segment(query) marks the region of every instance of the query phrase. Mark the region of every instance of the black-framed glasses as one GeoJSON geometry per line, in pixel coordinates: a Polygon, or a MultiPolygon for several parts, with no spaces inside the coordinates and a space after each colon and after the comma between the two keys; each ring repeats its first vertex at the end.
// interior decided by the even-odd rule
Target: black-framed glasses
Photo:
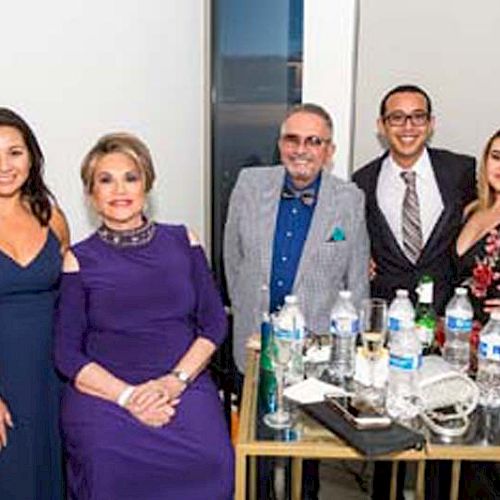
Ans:
{"type": "Polygon", "coordinates": [[[285,134],[281,136],[281,140],[284,146],[290,148],[298,148],[302,143],[306,149],[317,149],[321,147],[325,144],[327,144],[332,140],[329,138],[324,138],[314,135],[303,137],[296,134],[285,134]]]}
{"type": "Polygon", "coordinates": [[[430,114],[425,111],[415,111],[411,113],[407,114],[400,111],[396,111],[384,116],[383,120],[391,126],[404,126],[409,119],[412,125],[417,127],[426,125],[430,118],[430,114]]]}

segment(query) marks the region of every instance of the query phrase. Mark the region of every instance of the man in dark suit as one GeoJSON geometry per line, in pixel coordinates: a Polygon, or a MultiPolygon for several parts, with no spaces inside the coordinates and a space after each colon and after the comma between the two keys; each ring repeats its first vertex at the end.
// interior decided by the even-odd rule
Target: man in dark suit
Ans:
{"type": "Polygon", "coordinates": [[[397,288],[407,288],[415,299],[414,291],[421,277],[425,274],[433,276],[435,284],[434,305],[438,314],[442,314],[452,291],[454,276],[452,253],[461,222],[464,207],[475,198],[475,160],[471,157],[428,147],[427,142],[433,131],[435,120],[432,114],[431,102],[426,92],[417,86],[407,85],[397,87],[388,92],[381,102],[378,124],[379,133],[388,142],[388,151],[357,171],[353,176],[353,181],[365,192],[367,223],[371,245],[371,255],[376,274],[371,282],[371,294],[392,301],[397,288]],[[415,185],[420,211],[420,246],[415,253],[405,245],[402,210],[407,188],[406,182],[402,176],[402,172],[415,172],[415,185]]]}
{"type": "MultiPolygon", "coordinates": [[[[438,314],[442,315],[447,302],[452,294],[455,278],[453,253],[465,206],[475,199],[475,158],[440,149],[428,148],[427,143],[435,125],[430,98],[424,90],[414,85],[403,85],[390,90],[382,99],[378,121],[379,133],[389,146],[385,153],[357,171],[352,178],[365,193],[367,223],[371,247],[372,271],[371,296],[392,300],[398,288],[408,289],[415,304],[415,289],[423,275],[430,275],[434,280],[434,306],[438,314]]],[[[386,500],[389,496],[389,484],[391,463],[376,463],[372,498],[386,500]]],[[[426,491],[426,498],[445,498],[449,493],[439,492],[440,482],[442,488],[450,487],[446,480],[436,481],[437,466],[428,468],[426,491]]],[[[403,499],[404,467],[400,467],[398,478],[398,499],[403,499]]]]}

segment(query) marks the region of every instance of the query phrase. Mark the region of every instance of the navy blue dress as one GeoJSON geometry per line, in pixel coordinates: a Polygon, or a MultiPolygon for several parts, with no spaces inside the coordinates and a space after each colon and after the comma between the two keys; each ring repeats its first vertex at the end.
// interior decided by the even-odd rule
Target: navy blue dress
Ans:
{"type": "Polygon", "coordinates": [[[58,430],[59,386],[52,359],[52,346],[54,306],[61,267],[60,243],[50,230],[44,246],[28,265],[22,266],[0,251],[0,396],[9,407],[14,421],[14,429],[8,430],[8,446],[0,451],[0,500],[59,500],[63,498],[60,437],[58,430]]]}

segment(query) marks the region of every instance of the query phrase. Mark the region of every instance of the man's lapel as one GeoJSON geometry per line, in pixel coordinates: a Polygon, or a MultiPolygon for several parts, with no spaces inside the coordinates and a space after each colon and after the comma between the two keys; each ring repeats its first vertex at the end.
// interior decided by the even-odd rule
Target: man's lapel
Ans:
{"type": "MultiPolygon", "coordinates": [[[[314,267],[314,255],[317,250],[328,238],[335,225],[335,221],[339,221],[340,224],[342,209],[337,202],[335,195],[336,187],[335,180],[328,171],[323,172],[316,205],[299,263],[293,287],[295,293],[297,292],[305,275],[314,267]]],[[[340,229],[345,230],[345,228],[340,229]]]]}
{"type": "Polygon", "coordinates": [[[377,185],[383,162],[388,155],[388,152],[385,152],[373,172],[368,191],[366,195],[366,202],[368,209],[367,223],[371,225],[370,231],[371,237],[385,242],[389,249],[390,254],[411,263],[396,239],[385,216],[380,208],[377,198],[377,185]]]}
{"type": "Polygon", "coordinates": [[[452,192],[449,187],[449,183],[446,170],[438,161],[433,154],[432,149],[428,149],[430,159],[437,183],[443,202],[443,209],[440,216],[429,237],[419,259],[420,260],[432,258],[433,250],[439,242],[443,233],[449,231],[451,222],[456,210],[456,200],[453,199],[452,192]]]}
{"type": "Polygon", "coordinates": [[[259,211],[260,217],[256,222],[259,228],[260,249],[261,255],[262,267],[264,274],[263,279],[263,283],[270,284],[270,280],[274,235],[282,188],[284,181],[285,169],[281,166],[276,166],[271,172],[267,184],[263,186],[259,194],[259,201],[260,207],[259,211]]]}

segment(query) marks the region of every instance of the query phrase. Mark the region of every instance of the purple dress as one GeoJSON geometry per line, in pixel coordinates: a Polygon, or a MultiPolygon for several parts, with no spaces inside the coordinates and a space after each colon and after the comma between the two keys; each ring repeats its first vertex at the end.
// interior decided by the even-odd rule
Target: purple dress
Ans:
{"type": "Polygon", "coordinates": [[[153,239],[144,245],[122,248],[103,241],[97,233],[75,246],[73,250],[80,264],[80,272],[64,274],[56,328],[56,363],[60,371],[70,379],[63,396],[61,416],[63,437],[66,451],[69,498],[83,500],[230,500],[233,489],[233,453],[217,390],[206,370],[182,394],[174,419],[164,427],[153,428],[139,422],[125,409],[112,402],[80,393],[71,382],[80,369],[90,361],[95,361],[126,382],[136,384],[164,375],[171,370],[199,335],[219,344],[226,334],[225,314],[201,246],[191,246],[184,227],[157,224],[153,239]]]}

